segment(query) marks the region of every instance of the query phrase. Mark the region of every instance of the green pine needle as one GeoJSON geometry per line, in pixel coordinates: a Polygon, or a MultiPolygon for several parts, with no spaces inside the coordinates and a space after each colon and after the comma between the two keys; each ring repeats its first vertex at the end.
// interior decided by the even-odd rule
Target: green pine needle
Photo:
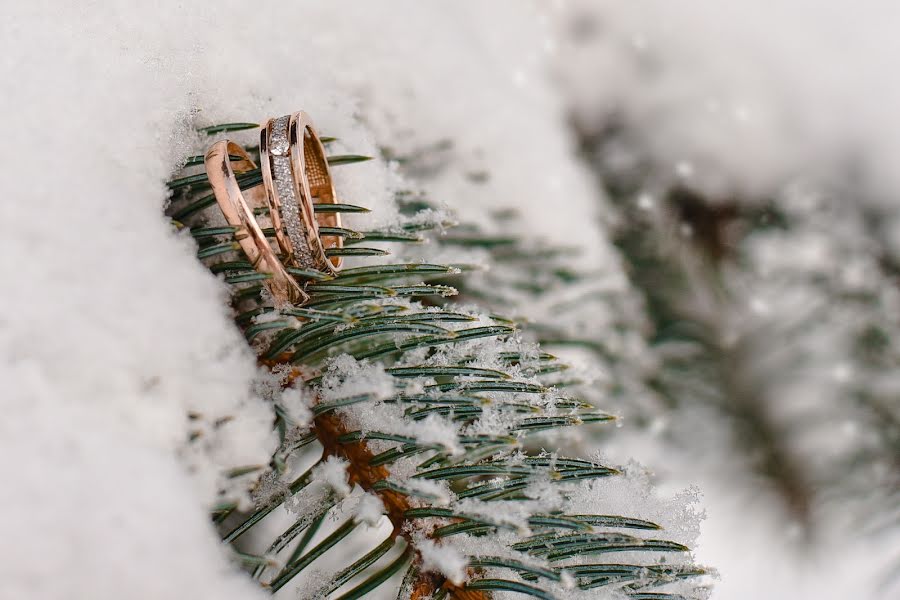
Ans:
{"type": "Polygon", "coordinates": [[[245,130],[258,128],[260,126],[255,123],[229,123],[227,124],[221,124],[204,127],[197,130],[199,133],[203,133],[208,135],[212,135],[220,133],[245,130]]]}

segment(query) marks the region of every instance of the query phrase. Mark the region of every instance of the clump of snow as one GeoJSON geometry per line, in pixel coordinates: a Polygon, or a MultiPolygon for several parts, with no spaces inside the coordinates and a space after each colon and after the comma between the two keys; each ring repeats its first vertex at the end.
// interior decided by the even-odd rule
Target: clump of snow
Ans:
{"type": "Polygon", "coordinates": [[[333,484],[337,487],[341,487],[340,473],[329,473],[326,469],[325,473],[320,472],[318,478],[314,477],[312,482],[298,492],[292,495],[288,486],[277,480],[270,487],[272,500],[282,499],[285,510],[296,516],[298,521],[304,524],[309,524],[318,512],[328,508],[336,502],[333,484]],[[330,474],[334,481],[328,481],[325,477],[330,474]]]}
{"type": "Polygon", "coordinates": [[[652,487],[648,472],[635,462],[623,467],[624,475],[596,479],[579,486],[569,497],[573,512],[596,510],[599,505],[605,514],[632,517],[656,523],[663,530],[628,530],[628,534],[655,537],[663,535],[668,539],[690,546],[696,543],[705,514],[700,505],[700,491],[695,488],[689,488],[667,496],[652,487]]]}
{"type": "Polygon", "coordinates": [[[437,506],[448,506],[456,496],[450,490],[446,481],[434,481],[423,479],[417,479],[409,478],[406,473],[398,473],[401,469],[392,469],[390,479],[411,492],[413,496],[412,501],[415,502],[417,496],[428,500],[428,503],[437,506]]]}
{"type": "Polygon", "coordinates": [[[444,544],[438,544],[429,539],[419,538],[414,542],[422,560],[422,569],[426,571],[433,571],[441,573],[453,584],[460,585],[465,581],[467,562],[466,558],[458,552],[451,546],[444,544]]]}
{"type": "Polygon", "coordinates": [[[386,399],[395,393],[395,385],[393,377],[386,373],[382,364],[363,361],[358,361],[351,356],[346,354],[335,357],[328,362],[319,391],[322,402],[332,401],[366,394],[371,396],[373,401],[386,399]]]}
{"type": "Polygon", "coordinates": [[[408,434],[423,443],[439,445],[454,456],[461,454],[463,450],[458,438],[458,427],[451,422],[436,415],[430,415],[422,420],[408,423],[404,430],[408,434]]]}
{"type": "MultiPolygon", "coordinates": [[[[322,381],[321,394],[323,401],[366,395],[370,397],[369,401],[342,408],[338,411],[344,418],[346,426],[365,432],[374,431],[412,437],[426,444],[438,445],[453,455],[459,455],[462,451],[458,438],[458,429],[452,422],[437,415],[432,415],[417,421],[407,418],[399,405],[387,405],[380,401],[394,396],[400,383],[385,371],[382,364],[357,361],[349,355],[341,355],[331,360],[322,381]]],[[[422,383],[416,380],[406,380],[403,393],[412,394],[420,391],[422,383]]]]}
{"type": "Polygon", "coordinates": [[[526,536],[531,534],[528,522],[528,518],[538,512],[547,511],[546,503],[541,501],[487,502],[471,498],[462,498],[455,504],[455,508],[462,514],[475,517],[490,523],[512,527],[518,535],[526,536]]]}
{"type": "Polygon", "coordinates": [[[285,389],[280,393],[279,402],[295,426],[305,429],[311,425],[313,418],[313,414],[310,408],[310,399],[300,387],[290,387],[285,389]]]}
{"type": "Polygon", "coordinates": [[[363,493],[360,498],[354,509],[354,516],[359,521],[365,523],[371,527],[377,526],[385,512],[385,508],[383,503],[379,496],[369,493],[363,493]]]}
{"type": "Polygon", "coordinates": [[[312,477],[313,481],[324,483],[332,490],[341,497],[345,497],[349,495],[351,490],[348,480],[348,475],[347,471],[348,463],[344,460],[335,456],[330,456],[315,466],[312,471],[312,477]]]}

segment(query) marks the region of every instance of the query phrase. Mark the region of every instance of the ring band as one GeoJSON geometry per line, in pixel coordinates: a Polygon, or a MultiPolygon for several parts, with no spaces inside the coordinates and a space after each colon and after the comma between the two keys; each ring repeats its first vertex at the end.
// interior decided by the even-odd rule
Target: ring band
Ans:
{"type": "Polygon", "coordinates": [[[242,173],[253,170],[256,166],[251,158],[241,146],[228,140],[222,140],[212,145],[206,153],[204,162],[207,175],[217,203],[228,224],[236,229],[234,237],[257,272],[266,273],[271,276],[263,282],[277,304],[293,304],[305,302],[309,298],[297,282],[286,270],[284,265],[273,250],[253,214],[253,209],[266,207],[263,190],[259,187],[241,191],[235,172],[242,173]],[[236,155],[240,160],[232,160],[236,155]]]}
{"type": "Polygon", "coordinates": [[[262,129],[260,136],[260,159],[266,198],[277,242],[287,265],[333,273],[340,268],[342,260],[339,256],[328,257],[325,250],[342,247],[342,237],[337,235],[320,235],[319,227],[340,228],[341,222],[339,213],[315,214],[314,204],[336,203],[336,195],[323,145],[308,114],[302,110],[293,114],[269,120],[262,129]]]}

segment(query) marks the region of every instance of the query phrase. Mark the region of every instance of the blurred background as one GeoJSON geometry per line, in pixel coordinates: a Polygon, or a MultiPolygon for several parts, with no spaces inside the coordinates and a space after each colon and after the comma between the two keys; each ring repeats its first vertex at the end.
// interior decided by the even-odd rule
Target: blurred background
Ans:
{"type": "Polygon", "coordinates": [[[892,109],[900,83],[892,72],[900,47],[885,26],[897,10],[884,2],[627,2],[599,0],[561,4],[554,21],[561,38],[551,68],[565,100],[579,155],[595,178],[603,223],[623,262],[625,272],[641,303],[640,323],[650,366],[638,375],[648,403],[627,403],[631,425],[625,450],[616,439],[610,452],[624,451],[651,465],[662,482],[692,482],[703,490],[708,513],[699,553],[722,570],[716,598],[823,598],[896,597],[898,568],[897,528],[900,473],[900,379],[898,375],[900,207],[895,167],[900,128],[892,109]]]}

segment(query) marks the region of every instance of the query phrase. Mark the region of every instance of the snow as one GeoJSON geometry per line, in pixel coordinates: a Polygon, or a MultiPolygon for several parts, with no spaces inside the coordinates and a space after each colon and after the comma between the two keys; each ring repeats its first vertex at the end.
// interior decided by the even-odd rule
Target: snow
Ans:
{"type": "Polygon", "coordinates": [[[465,557],[460,554],[451,546],[438,544],[431,540],[424,538],[415,540],[415,545],[422,558],[422,569],[426,571],[435,571],[441,573],[454,584],[461,585],[465,579],[465,572],[467,564],[465,557]]]}
{"type": "Polygon", "coordinates": [[[348,482],[348,475],[347,471],[348,463],[343,459],[333,456],[329,456],[313,468],[312,477],[313,481],[318,482],[323,482],[341,497],[345,497],[350,494],[351,488],[348,482]]]}
{"type": "Polygon", "coordinates": [[[462,454],[463,450],[458,438],[458,428],[450,422],[435,415],[430,415],[423,420],[407,424],[403,431],[412,437],[424,443],[437,445],[447,450],[451,455],[456,456],[462,454]]]}
{"type": "Polygon", "coordinates": [[[301,389],[297,386],[285,388],[280,395],[280,403],[284,408],[286,413],[292,420],[294,425],[303,429],[308,429],[312,423],[313,415],[310,406],[312,399],[301,389]]]}
{"type": "Polygon", "coordinates": [[[60,402],[60,391],[35,364],[22,361],[14,372],[5,362],[2,376],[6,386],[15,380],[21,386],[4,391],[4,418],[0,424],[0,468],[5,480],[0,489],[0,502],[8,512],[0,528],[4,539],[0,569],[0,596],[7,598],[64,598],[68,597],[117,598],[124,594],[138,598],[265,598],[264,594],[230,563],[224,549],[219,547],[207,523],[206,506],[184,464],[175,462],[172,450],[135,440],[139,428],[123,426],[123,415],[72,402],[60,402]]]}
{"type": "Polygon", "coordinates": [[[448,506],[455,497],[450,490],[448,484],[444,481],[433,481],[421,479],[415,479],[407,478],[405,473],[398,473],[399,469],[391,468],[391,480],[398,483],[405,489],[409,490],[411,499],[414,503],[417,496],[427,499],[429,504],[436,506],[448,506]]]}
{"type": "MultiPolygon", "coordinates": [[[[357,361],[349,355],[342,355],[330,360],[321,385],[317,390],[321,402],[335,401],[365,394],[371,396],[374,401],[386,399],[396,393],[394,379],[384,371],[384,366],[378,363],[370,363],[366,361],[357,361]]],[[[373,421],[369,424],[369,428],[374,428],[377,423],[377,415],[372,415],[373,421]]]]}
{"type": "Polygon", "coordinates": [[[354,509],[355,513],[355,518],[359,521],[365,523],[371,527],[377,526],[386,510],[381,499],[376,495],[369,493],[363,493],[360,498],[354,509]]]}
{"type": "MultiPolygon", "coordinates": [[[[310,2],[253,9],[229,0],[209,8],[180,2],[71,4],[39,0],[7,6],[0,28],[4,144],[0,158],[7,171],[6,199],[0,207],[0,376],[4,417],[0,422],[0,503],[10,517],[0,525],[0,596],[35,598],[161,598],[249,598],[265,596],[230,560],[209,523],[208,508],[224,501],[248,506],[255,473],[228,478],[229,469],[267,464],[276,445],[272,402],[279,402],[301,429],[311,422],[309,390],[297,386],[279,396],[230,321],[222,284],[197,262],[192,240],[175,233],[163,215],[167,177],[209,141],[193,132],[199,126],[309,110],[323,135],[338,136],[334,152],[377,155],[380,147],[417,159],[406,169],[377,160],[334,171],[342,201],[372,207],[371,215],[347,217],[349,227],[373,229],[397,224],[396,191],[417,188],[467,221],[561,245],[584,241],[578,261],[596,271],[592,284],[607,297],[591,310],[590,331],[610,334],[609,345],[639,372],[646,353],[634,331],[628,281],[599,221],[607,217],[565,127],[568,108],[545,75],[549,64],[567,65],[556,72],[583,125],[613,112],[635,127],[637,147],[665,166],[665,173],[717,194],[737,190],[757,198],[778,189],[793,174],[824,180],[858,170],[866,202],[886,211],[900,182],[891,162],[898,152],[894,111],[900,91],[889,74],[898,48],[887,3],[803,0],[762,11],[755,2],[584,2],[552,10],[536,3],[494,2],[419,3],[310,2]],[[597,14],[604,35],[571,48],[565,17],[577,9],[597,14]],[[519,220],[490,217],[509,206],[520,209],[519,220]]],[[[778,525],[764,509],[748,517],[707,479],[713,518],[700,540],[703,560],[724,565],[721,598],[756,597],[752,573],[771,568],[778,525]],[[736,547],[730,532],[748,529],[748,522],[765,524],[736,547]]],[[[857,547],[826,539],[822,570],[829,573],[827,586],[810,573],[798,584],[793,561],[778,572],[776,587],[787,596],[851,597],[866,566],[857,547]],[[847,554],[845,571],[833,567],[847,554]]],[[[337,358],[321,399],[339,400],[366,391],[382,401],[398,391],[382,368],[337,358]]],[[[366,428],[408,433],[458,451],[458,438],[444,419],[405,424],[383,403],[379,415],[353,410],[366,428]]],[[[658,508],[637,479],[627,490],[601,480],[588,487],[609,488],[608,501],[662,519],[675,505],[690,513],[692,493],[658,508]]],[[[331,457],[317,471],[317,482],[288,504],[297,511],[321,504],[329,490],[351,494],[343,464],[331,457]]],[[[791,252],[809,268],[840,264],[845,254],[814,234],[791,252]]],[[[546,300],[522,297],[508,309],[566,320],[557,309],[578,299],[579,290],[564,289],[546,300]]],[[[427,567],[461,579],[466,562],[454,549],[419,540],[427,567]]],[[[756,250],[760,269],[780,270],[785,251],[776,240],[762,240],[756,250]]],[[[853,364],[823,351],[822,367],[844,386],[855,383],[853,364]]],[[[356,519],[375,526],[384,508],[374,496],[363,495],[354,508],[356,519]]],[[[447,486],[395,473],[398,482],[452,502],[447,486]]],[[[865,261],[842,265],[847,287],[870,285],[865,261]]],[[[786,299],[771,290],[749,299],[760,318],[786,299]]],[[[503,431],[511,419],[486,407],[482,431],[503,431]]],[[[633,450],[658,465],[675,462],[642,439],[633,450]]],[[[498,349],[474,343],[462,348],[490,365],[498,349]]],[[[886,240],[900,250],[900,218],[885,219],[886,240]]],[[[528,491],[547,503],[560,500],[536,480],[528,491]]],[[[651,212],[656,199],[649,193],[635,200],[651,212]]],[[[449,215],[441,209],[427,218],[444,223],[449,215]]],[[[883,377],[885,393],[896,393],[896,383],[883,377]]],[[[267,494],[284,492],[283,482],[272,482],[267,494]]],[[[581,332],[586,322],[574,319],[567,326],[581,332]]],[[[448,349],[435,360],[458,359],[448,349]]]]}
{"type": "MultiPolygon", "coordinates": [[[[652,487],[649,475],[645,468],[633,462],[621,468],[624,475],[593,480],[580,486],[571,496],[571,512],[576,514],[596,511],[598,506],[602,507],[603,514],[621,515],[657,523],[663,530],[629,531],[630,535],[656,537],[664,533],[666,539],[690,546],[697,544],[701,524],[705,519],[700,490],[696,488],[687,488],[667,495],[652,487]]],[[[609,462],[595,457],[595,461],[605,465],[609,462]]],[[[715,561],[710,561],[711,566],[715,566],[715,561]]]]}

